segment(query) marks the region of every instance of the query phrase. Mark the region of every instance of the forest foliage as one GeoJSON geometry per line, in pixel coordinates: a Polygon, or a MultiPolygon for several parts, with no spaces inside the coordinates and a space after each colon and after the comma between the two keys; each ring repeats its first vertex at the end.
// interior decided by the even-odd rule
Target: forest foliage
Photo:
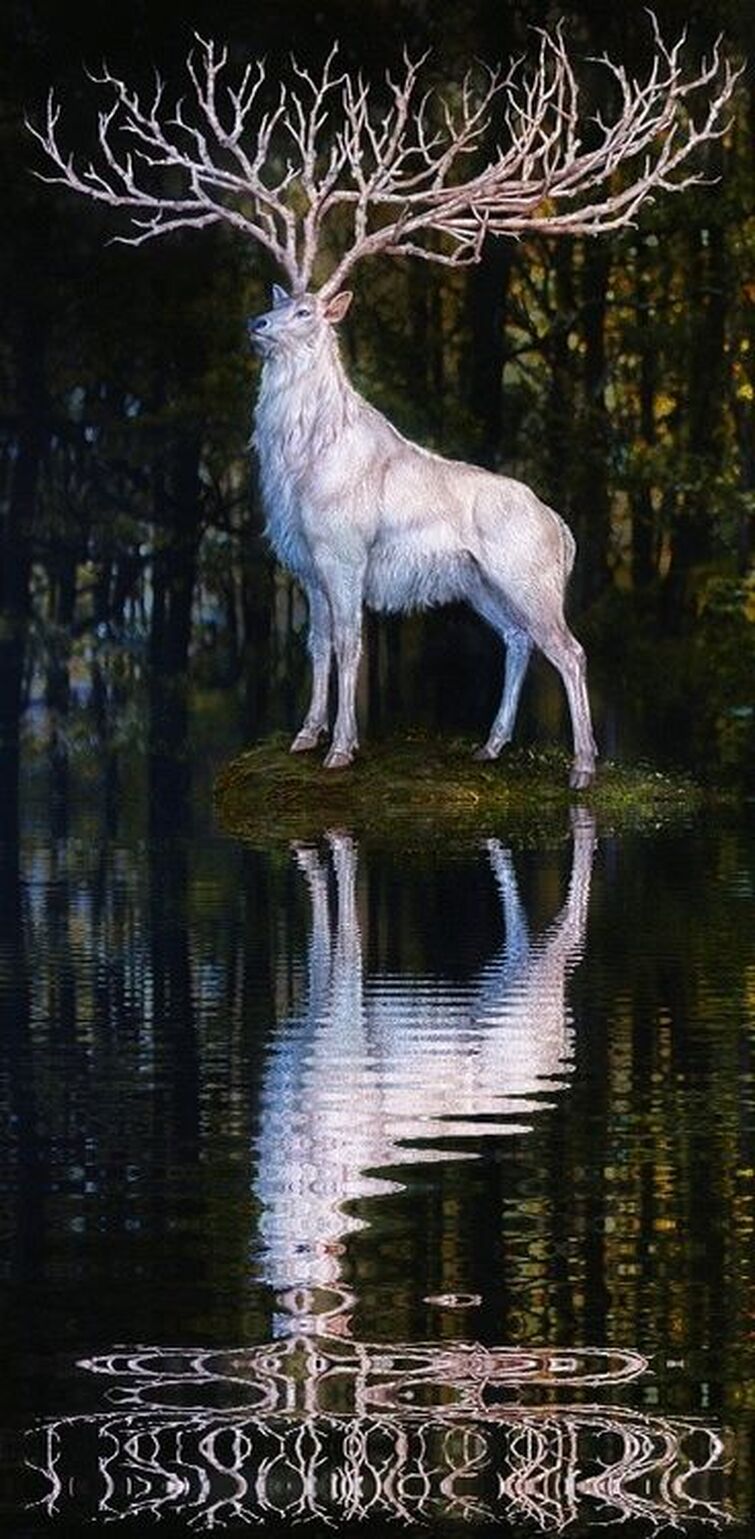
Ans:
{"type": "MultiPolygon", "coordinates": [[[[113,6],[102,17],[42,0],[21,0],[4,12],[0,128],[6,222],[0,265],[0,759],[14,777],[23,722],[44,704],[51,753],[64,761],[81,711],[107,756],[143,721],[153,760],[184,765],[191,689],[230,689],[243,703],[249,736],[291,716],[306,672],[301,598],[267,553],[248,445],[257,368],[244,345],[244,316],[264,306],[272,272],[261,252],[214,230],[178,235],[136,251],[112,243],[118,219],[33,177],[41,159],[22,118],[40,113],[51,82],[66,108],[69,143],[87,145],[96,103],[84,69],[102,58],[137,82],[155,63],[167,78],[178,78],[194,29],[227,40],[236,59],[265,54],[273,71],[292,45],[303,62],[318,64],[336,36],[348,61],[376,78],[403,52],[433,47],[430,67],[448,90],[472,57],[492,62],[532,47],[531,27],[563,16],[572,53],[587,58],[606,50],[641,73],[651,37],[642,7],[604,8],[590,0],[544,8],[532,0],[366,3],[358,8],[328,0],[311,12],[295,0],[248,9],[230,2],[113,6]]],[[[591,661],[601,735],[608,747],[635,740],[713,775],[751,776],[755,762],[755,78],[750,64],[739,83],[731,125],[705,158],[714,185],[659,199],[630,232],[597,239],[488,241],[478,267],[458,270],[384,258],[359,269],[342,343],[356,384],[404,430],[425,444],[523,478],[570,520],[581,549],[570,604],[591,661]]],[[[498,692],[497,647],[470,617],[445,614],[369,624],[362,706],[377,723],[422,718],[429,724],[478,730],[498,692]]],[[[662,31],[672,38],[687,24],[689,60],[698,59],[722,30],[734,58],[755,57],[755,17],[734,0],[666,1],[656,7],[662,31]]]]}

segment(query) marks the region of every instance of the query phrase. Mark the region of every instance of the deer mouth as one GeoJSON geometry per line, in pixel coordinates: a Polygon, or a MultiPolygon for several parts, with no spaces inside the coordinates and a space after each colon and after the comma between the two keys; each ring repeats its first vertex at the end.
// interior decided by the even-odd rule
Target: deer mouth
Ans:
{"type": "Polygon", "coordinates": [[[267,318],[263,316],[258,318],[251,317],[247,323],[247,331],[250,343],[253,349],[260,354],[265,355],[272,351],[274,344],[274,338],[268,325],[267,318]]]}

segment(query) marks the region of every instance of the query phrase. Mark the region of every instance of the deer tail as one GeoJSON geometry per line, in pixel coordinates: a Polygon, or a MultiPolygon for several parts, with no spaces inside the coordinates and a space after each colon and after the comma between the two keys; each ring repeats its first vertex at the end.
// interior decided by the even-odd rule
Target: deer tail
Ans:
{"type": "Polygon", "coordinates": [[[564,588],[571,574],[574,564],[577,550],[576,541],[571,531],[564,521],[560,519],[562,536],[563,554],[564,588]]]}
{"type": "Polygon", "coordinates": [[[560,536],[561,546],[561,570],[562,588],[565,590],[575,562],[577,548],[576,541],[570,529],[561,516],[555,510],[544,504],[556,525],[560,536]]]}

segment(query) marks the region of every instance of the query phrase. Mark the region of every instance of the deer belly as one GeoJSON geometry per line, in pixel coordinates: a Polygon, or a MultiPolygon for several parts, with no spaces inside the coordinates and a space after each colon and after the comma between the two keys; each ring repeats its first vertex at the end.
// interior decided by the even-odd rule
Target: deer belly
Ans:
{"type": "Polygon", "coordinates": [[[373,610],[399,612],[423,609],[453,601],[463,596],[469,572],[469,556],[462,550],[414,550],[408,541],[379,543],[370,553],[365,582],[365,602],[373,610]]]}

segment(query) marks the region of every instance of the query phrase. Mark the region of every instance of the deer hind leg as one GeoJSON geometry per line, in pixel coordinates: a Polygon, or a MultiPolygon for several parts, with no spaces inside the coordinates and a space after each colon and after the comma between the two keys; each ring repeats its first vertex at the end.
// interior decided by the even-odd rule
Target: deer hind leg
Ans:
{"type": "Polygon", "coordinates": [[[312,691],[310,704],[301,729],[291,744],[291,753],[305,752],[315,749],[321,736],[326,735],[328,730],[328,698],[332,648],[332,625],[329,601],[324,591],[313,584],[307,584],[307,595],[309,614],[308,648],[312,665],[312,691]]]}
{"type": "Polygon", "coordinates": [[[501,637],[506,647],[504,682],[500,704],[485,744],[475,751],[474,757],[481,762],[495,760],[503,748],[512,738],[522,687],[532,649],[532,641],[528,634],[512,622],[504,605],[499,597],[481,584],[470,600],[477,611],[501,637]]]}
{"type": "Polygon", "coordinates": [[[586,680],[586,661],[583,648],[562,619],[549,626],[532,630],[534,639],[544,654],[561,675],[568,701],[573,729],[574,755],[570,777],[570,788],[577,790],[586,788],[594,777],[597,750],[593,734],[586,680]]]}

